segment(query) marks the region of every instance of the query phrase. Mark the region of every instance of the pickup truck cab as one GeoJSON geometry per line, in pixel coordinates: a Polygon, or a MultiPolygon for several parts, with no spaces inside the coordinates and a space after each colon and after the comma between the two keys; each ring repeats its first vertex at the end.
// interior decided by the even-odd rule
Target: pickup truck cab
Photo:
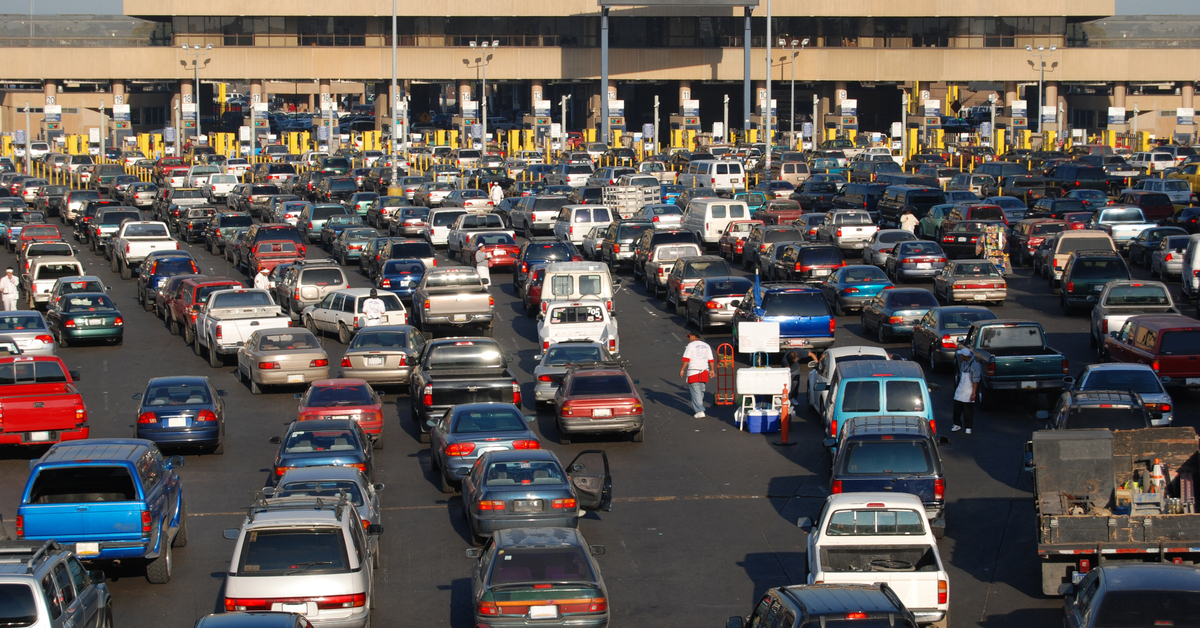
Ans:
{"type": "Polygon", "coordinates": [[[1120,330],[1129,317],[1146,314],[1181,314],[1174,302],[1170,291],[1166,285],[1160,282],[1127,280],[1107,282],[1097,298],[1091,313],[1090,330],[1091,347],[1097,351],[1097,360],[1103,360],[1103,351],[1104,341],[1112,331],[1120,330]]]}
{"type": "Polygon", "coordinates": [[[446,326],[461,328],[469,326],[477,327],[486,335],[492,335],[495,315],[495,300],[489,293],[490,281],[480,277],[475,268],[439,268],[425,273],[417,289],[413,292],[414,316],[414,325],[427,332],[434,328],[446,326]]]}
{"type": "Polygon", "coordinates": [[[1078,251],[1070,255],[1064,268],[1061,282],[1060,299],[1064,310],[1069,314],[1075,310],[1093,307],[1104,288],[1110,281],[1122,281],[1131,279],[1129,268],[1119,254],[1109,251],[1078,251]]]}
{"type": "Polygon", "coordinates": [[[582,299],[596,299],[604,302],[606,310],[610,312],[614,311],[613,296],[617,288],[607,266],[596,262],[550,262],[546,268],[542,292],[540,297],[541,311],[545,312],[549,305],[557,301],[574,301],[582,299]]]}
{"type": "MultiPolygon", "coordinates": [[[[537,328],[538,340],[541,352],[538,357],[556,343],[571,341],[591,341],[603,344],[612,356],[619,357],[620,353],[617,321],[613,318],[603,301],[593,298],[586,298],[576,301],[554,301],[548,305],[544,314],[539,316],[537,328]]],[[[543,299],[547,296],[543,290],[543,299]]]]}
{"type": "Polygon", "coordinates": [[[1064,355],[1046,344],[1044,331],[1039,323],[1031,321],[997,319],[978,321],[972,324],[962,345],[973,352],[982,369],[980,408],[988,408],[990,403],[1000,399],[996,391],[1057,392],[1066,386],[1063,377],[1069,373],[1069,363],[1064,355]]]}
{"type": "Polygon", "coordinates": [[[58,279],[68,277],[79,277],[85,274],[81,263],[74,258],[48,257],[37,259],[21,278],[29,308],[34,309],[39,305],[48,306],[49,299],[51,290],[58,279]]]}
{"type": "Polygon", "coordinates": [[[0,425],[0,444],[40,445],[88,438],[90,430],[88,412],[81,395],[74,384],[80,377],[79,371],[70,371],[60,357],[21,355],[0,358],[0,391],[0,405],[4,410],[4,420],[0,425]]]}
{"type": "Polygon", "coordinates": [[[945,481],[938,445],[949,445],[949,438],[936,438],[927,421],[919,417],[889,416],[885,413],[881,415],[855,417],[841,429],[840,438],[826,438],[824,445],[837,448],[831,476],[831,493],[835,495],[847,493],[870,493],[890,491],[915,495],[922,503],[925,516],[930,522],[935,537],[944,535],[945,481]]]}
{"type": "Polygon", "coordinates": [[[509,356],[497,341],[483,337],[454,337],[431,340],[425,344],[414,366],[410,383],[410,395],[411,413],[419,428],[418,439],[427,444],[430,439],[430,426],[426,423],[431,419],[439,419],[454,405],[479,403],[509,403],[521,408],[521,387],[509,366],[509,356]]]}
{"type": "Polygon", "coordinates": [[[852,210],[839,210],[826,213],[823,223],[817,229],[817,242],[831,242],[843,251],[862,250],[866,244],[878,229],[866,211],[852,210]]]}
{"type": "Polygon", "coordinates": [[[854,626],[859,621],[873,628],[917,628],[912,612],[907,610],[896,593],[885,583],[866,585],[826,584],[796,585],[772,588],[766,592],[748,617],[728,617],[726,628],[811,628],[817,626],[854,626]]]}
{"type": "Polygon", "coordinates": [[[97,439],[55,444],[44,455],[30,463],[30,474],[21,497],[16,526],[19,537],[32,540],[50,540],[74,544],[76,554],[83,560],[145,560],[147,581],[163,585],[171,579],[173,568],[172,549],[187,545],[188,533],[182,483],[174,469],[184,464],[180,455],[165,459],[152,442],[140,439],[97,439]]]}
{"type": "Polygon", "coordinates": [[[806,518],[799,521],[800,527],[809,530],[807,545],[808,583],[845,584],[869,584],[884,583],[898,595],[920,624],[931,623],[941,628],[949,625],[948,575],[940,556],[935,535],[926,518],[921,500],[913,495],[889,491],[876,493],[854,493],[829,496],[814,524],[806,518]]]}
{"type": "Polygon", "coordinates": [[[112,270],[121,274],[122,279],[131,279],[134,271],[147,256],[153,251],[173,249],[179,250],[179,242],[171,238],[167,225],[163,222],[151,221],[128,221],[123,224],[113,238],[111,247],[112,253],[111,258],[112,270]]]}
{"type": "Polygon", "coordinates": [[[1112,235],[1108,233],[1090,229],[1064,231],[1056,235],[1047,253],[1044,270],[1051,286],[1057,288],[1062,276],[1062,272],[1071,254],[1077,251],[1089,250],[1094,251],[1117,251],[1112,235]]]}
{"type": "Polygon", "coordinates": [[[1155,223],[1147,221],[1140,208],[1128,206],[1107,206],[1098,209],[1087,222],[1085,228],[1103,231],[1111,236],[1120,251],[1128,251],[1131,240],[1145,230],[1157,226],[1155,223]]]}
{"type": "Polygon", "coordinates": [[[463,255],[471,235],[483,232],[502,232],[514,237],[514,231],[506,228],[502,217],[497,214],[462,214],[457,216],[446,237],[447,255],[451,257],[457,254],[469,265],[474,265],[474,259],[464,259],[463,255]]]}
{"type": "Polygon", "coordinates": [[[754,290],[749,290],[744,297],[729,304],[737,308],[733,316],[733,344],[736,349],[739,345],[738,323],[743,322],[779,322],[780,349],[806,349],[820,353],[833,346],[836,323],[825,297],[819,289],[804,284],[792,283],[770,283],[762,286],[760,298],[756,300],[754,290]]]}
{"type": "Polygon", "coordinates": [[[1168,377],[1165,386],[1195,388],[1200,387],[1200,321],[1178,314],[1149,314],[1129,317],[1119,330],[1111,332],[1104,340],[1103,352],[1109,361],[1147,364],[1161,377],[1168,377]]]}
{"type": "Polygon", "coordinates": [[[290,327],[290,319],[271,298],[268,290],[236,288],[213,292],[196,318],[193,348],[197,355],[204,356],[206,352],[210,366],[217,368],[223,364],[224,356],[236,354],[253,332],[261,330],[290,327]]]}

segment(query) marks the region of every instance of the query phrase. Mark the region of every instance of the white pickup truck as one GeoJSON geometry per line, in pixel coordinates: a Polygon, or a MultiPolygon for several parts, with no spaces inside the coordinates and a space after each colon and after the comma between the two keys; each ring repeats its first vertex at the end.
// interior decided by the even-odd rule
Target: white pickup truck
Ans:
{"type": "Polygon", "coordinates": [[[843,251],[862,250],[873,235],[878,231],[878,227],[872,222],[870,216],[867,212],[859,210],[838,210],[826,214],[823,222],[817,229],[817,242],[830,242],[843,251]]]}
{"type": "Polygon", "coordinates": [[[806,517],[798,522],[801,528],[809,532],[807,546],[808,584],[865,584],[886,583],[913,614],[918,624],[946,628],[949,624],[949,604],[948,575],[942,561],[921,500],[915,495],[899,493],[844,493],[829,496],[815,525],[806,517]]]}
{"type": "MultiPolygon", "coordinates": [[[[465,214],[458,216],[447,235],[447,255],[452,257],[456,254],[461,255],[471,236],[476,233],[485,232],[506,233],[510,236],[515,237],[513,230],[506,228],[503,219],[499,214],[465,214]]],[[[474,265],[474,260],[463,260],[469,264],[474,265]]]]}
{"type": "Polygon", "coordinates": [[[210,366],[217,368],[223,365],[223,356],[236,354],[238,350],[252,333],[259,330],[290,327],[291,320],[272,299],[268,290],[236,288],[213,292],[197,316],[193,347],[195,353],[204,358],[206,353],[210,366]]]}
{"type": "Polygon", "coordinates": [[[1133,206],[1111,206],[1101,208],[1086,222],[1087,228],[1105,231],[1111,236],[1118,249],[1122,251],[1128,251],[1131,240],[1145,230],[1157,226],[1157,224],[1146,220],[1141,209],[1133,206]]]}
{"type": "Polygon", "coordinates": [[[605,301],[589,298],[576,301],[565,301],[555,302],[548,306],[546,313],[539,316],[537,331],[540,349],[543,354],[553,345],[561,342],[586,340],[603,344],[614,358],[619,356],[619,342],[617,321],[608,310],[605,301]]]}
{"type": "Polygon", "coordinates": [[[131,279],[134,271],[151,252],[161,250],[176,250],[180,248],[179,243],[171,237],[167,225],[157,221],[130,221],[123,224],[111,241],[111,259],[112,271],[120,273],[122,279],[131,279]]]}

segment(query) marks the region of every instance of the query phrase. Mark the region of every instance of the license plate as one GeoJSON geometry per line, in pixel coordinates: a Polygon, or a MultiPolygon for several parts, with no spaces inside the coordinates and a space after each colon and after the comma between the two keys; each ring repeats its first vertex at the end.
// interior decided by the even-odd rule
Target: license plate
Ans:
{"type": "Polygon", "coordinates": [[[1185,378],[1185,384],[1189,386],[1200,386],[1200,378],[1185,378]]]}
{"type": "Polygon", "coordinates": [[[381,356],[369,356],[365,358],[365,366],[383,366],[385,362],[385,358],[381,356]]]}
{"type": "Polygon", "coordinates": [[[89,319],[87,322],[88,325],[95,326],[99,326],[104,324],[106,322],[102,319],[89,319]]]}
{"type": "Polygon", "coordinates": [[[299,613],[303,614],[307,612],[308,608],[307,603],[280,603],[280,611],[285,612],[299,613]]]}
{"type": "Polygon", "coordinates": [[[601,418],[606,417],[610,417],[614,414],[611,409],[594,409],[591,416],[601,418]]]}
{"type": "Polygon", "coordinates": [[[304,383],[304,374],[291,374],[287,376],[286,383],[304,383]]]}
{"type": "Polygon", "coordinates": [[[785,346],[796,347],[804,347],[809,345],[808,341],[801,339],[789,339],[785,341],[785,346]]]}
{"type": "Polygon", "coordinates": [[[1038,384],[1034,381],[1023,381],[1020,383],[1021,389],[1036,389],[1038,384]]]}
{"type": "Polygon", "coordinates": [[[931,269],[931,263],[925,262],[921,262],[917,263],[917,269],[931,269]]]}
{"type": "Polygon", "coordinates": [[[987,300],[986,299],[986,295],[978,294],[979,295],[974,295],[974,300],[981,301],[987,300]]]}
{"type": "Polygon", "coordinates": [[[504,250],[498,250],[494,252],[495,257],[496,256],[507,256],[508,252],[504,250]]]}
{"type": "Polygon", "coordinates": [[[964,237],[958,237],[957,240],[957,242],[966,242],[966,238],[964,237]]]}
{"type": "Polygon", "coordinates": [[[180,427],[186,427],[187,423],[187,418],[170,418],[166,419],[167,427],[171,428],[180,427]]]}
{"type": "Polygon", "coordinates": [[[411,282],[411,279],[407,278],[403,278],[398,280],[398,283],[402,286],[409,286],[411,282]]]}
{"type": "Polygon", "coordinates": [[[826,276],[830,274],[830,269],[817,269],[813,271],[814,276],[826,276]]]}
{"type": "Polygon", "coordinates": [[[452,316],[452,320],[455,321],[463,321],[467,320],[467,315],[463,314],[456,314],[452,316]]]}
{"type": "Polygon", "coordinates": [[[537,512],[542,510],[542,501],[534,499],[528,499],[524,500],[513,500],[512,504],[514,512],[537,512]]]}
{"type": "Polygon", "coordinates": [[[1075,571],[1072,571],[1072,584],[1078,585],[1081,581],[1087,574],[1075,571]]]}
{"type": "Polygon", "coordinates": [[[50,433],[47,431],[37,431],[29,433],[28,440],[36,442],[42,442],[50,440],[50,433]]]}
{"type": "Polygon", "coordinates": [[[558,611],[557,606],[553,605],[547,606],[531,606],[529,610],[529,615],[530,619],[553,619],[558,617],[558,611]]]}
{"type": "Polygon", "coordinates": [[[95,542],[86,542],[84,543],[75,543],[75,553],[81,557],[99,555],[99,543],[95,542]]]}
{"type": "Polygon", "coordinates": [[[864,243],[860,242],[856,242],[855,244],[854,242],[854,248],[858,249],[862,249],[864,247],[864,243]]]}
{"type": "Polygon", "coordinates": [[[1104,284],[1103,284],[1092,285],[1091,290],[1093,292],[1098,293],[1102,291],[1104,287],[1104,284]]]}

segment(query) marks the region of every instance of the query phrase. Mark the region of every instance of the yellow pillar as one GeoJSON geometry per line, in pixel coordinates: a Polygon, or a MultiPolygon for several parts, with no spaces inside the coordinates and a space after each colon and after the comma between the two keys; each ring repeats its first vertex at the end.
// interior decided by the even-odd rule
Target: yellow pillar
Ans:
{"type": "Polygon", "coordinates": [[[693,129],[688,129],[686,132],[686,141],[685,145],[689,151],[694,151],[696,148],[696,131],[693,129]]]}
{"type": "Polygon", "coordinates": [[[448,141],[451,146],[458,146],[458,131],[453,129],[448,131],[448,141]]]}
{"type": "Polygon", "coordinates": [[[908,151],[908,155],[906,155],[906,159],[911,157],[917,153],[918,149],[918,143],[919,129],[911,128],[906,131],[909,137],[907,143],[908,151]]]}
{"type": "Polygon", "coordinates": [[[1005,139],[1006,129],[997,129],[995,132],[995,137],[993,149],[998,156],[1005,145],[1005,139]]]}
{"type": "Polygon", "coordinates": [[[853,141],[856,139],[857,131],[852,129],[851,130],[847,130],[847,138],[853,141]]]}
{"type": "Polygon", "coordinates": [[[746,131],[747,137],[747,141],[751,143],[757,142],[758,129],[749,129],[746,131]]]}
{"type": "Polygon", "coordinates": [[[934,146],[939,149],[944,148],[944,130],[938,127],[935,134],[935,142],[934,146]]]}
{"type": "Polygon", "coordinates": [[[3,136],[0,140],[0,152],[5,156],[12,156],[12,138],[9,136],[3,136]]]}
{"type": "Polygon", "coordinates": [[[1051,147],[1055,146],[1056,138],[1056,132],[1052,130],[1047,130],[1044,134],[1043,150],[1050,150],[1046,147],[1051,147]]]}
{"type": "Polygon", "coordinates": [[[585,130],[585,134],[586,142],[590,143],[596,141],[596,129],[592,128],[585,130]]]}
{"type": "Polygon", "coordinates": [[[445,145],[446,141],[446,131],[440,129],[435,131],[435,141],[436,145],[445,145]]]}

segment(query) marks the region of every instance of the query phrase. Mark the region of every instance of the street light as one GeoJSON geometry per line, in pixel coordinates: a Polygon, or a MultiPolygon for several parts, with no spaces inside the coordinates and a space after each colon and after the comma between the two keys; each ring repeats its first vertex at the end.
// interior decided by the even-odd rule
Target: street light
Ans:
{"type": "MultiPolygon", "coordinates": [[[[1044,80],[1044,76],[1046,65],[1045,58],[1056,51],[1057,45],[1050,45],[1048,51],[1044,45],[1039,45],[1035,48],[1031,45],[1026,45],[1025,48],[1028,53],[1038,58],[1039,62],[1039,104],[1037,114],[1039,132],[1044,130],[1042,127],[1042,109],[1045,105],[1045,97],[1043,88],[1044,80]]],[[[1033,60],[1028,61],[1033,66],[1033,60]]],[[[1058,65],[1055,62],[1054,66],[1058,65]]]]}
{"type": "Polygon", "coordinates": [[[793,148],[795,148],[795,72],[795,60],[799,53],[795,50],[798,43],[800,47],[800,53],[810,42],[810,38],[805,38],[802,40],[779,38],[778,43],[781,48],[785,47],[791,49],[791,74],[790,103],[789,108],[791,117],[790,130],[790,136],[793,148]]]}
{"type": "Polygon", "coordinates": [[[496,40],[479,42],[473,40],[468,43],[472,51],[479,47],[483,52],[481,57],[475,59],[475,63],[471,64],[469,60],[465,59],[463,61],[468,67],[481,69],[481,87],[480,106],[481,140],[483,154],[487,155],[487,104],[486,81],[486,68],[494,56],[487,54],[487,49],[498,49],[500,42],[496,40]]]}
{"type": "MultiPolygon", "coordinates": [[[[208,44],[202,49],[200,45],[196,43],[190,50],[188,45],[185,43],[181,45],[184,53],[193,57],[192,65],[194,72],[194,81],[195,87],[193,99],[196,109],[195,113],[196,117],[196,137],[198,138],[202,135],[201,128],[199,99],[200,101],[200,92],[198,70],[199,72],[199,55],[212,50],[212,44],[208,44]]],[[[204,65],[207,66],[211,59],[204,59],[204,65]]],[[[187,63],[181,60],[181,63],[186,69],[187,63]]]]}

